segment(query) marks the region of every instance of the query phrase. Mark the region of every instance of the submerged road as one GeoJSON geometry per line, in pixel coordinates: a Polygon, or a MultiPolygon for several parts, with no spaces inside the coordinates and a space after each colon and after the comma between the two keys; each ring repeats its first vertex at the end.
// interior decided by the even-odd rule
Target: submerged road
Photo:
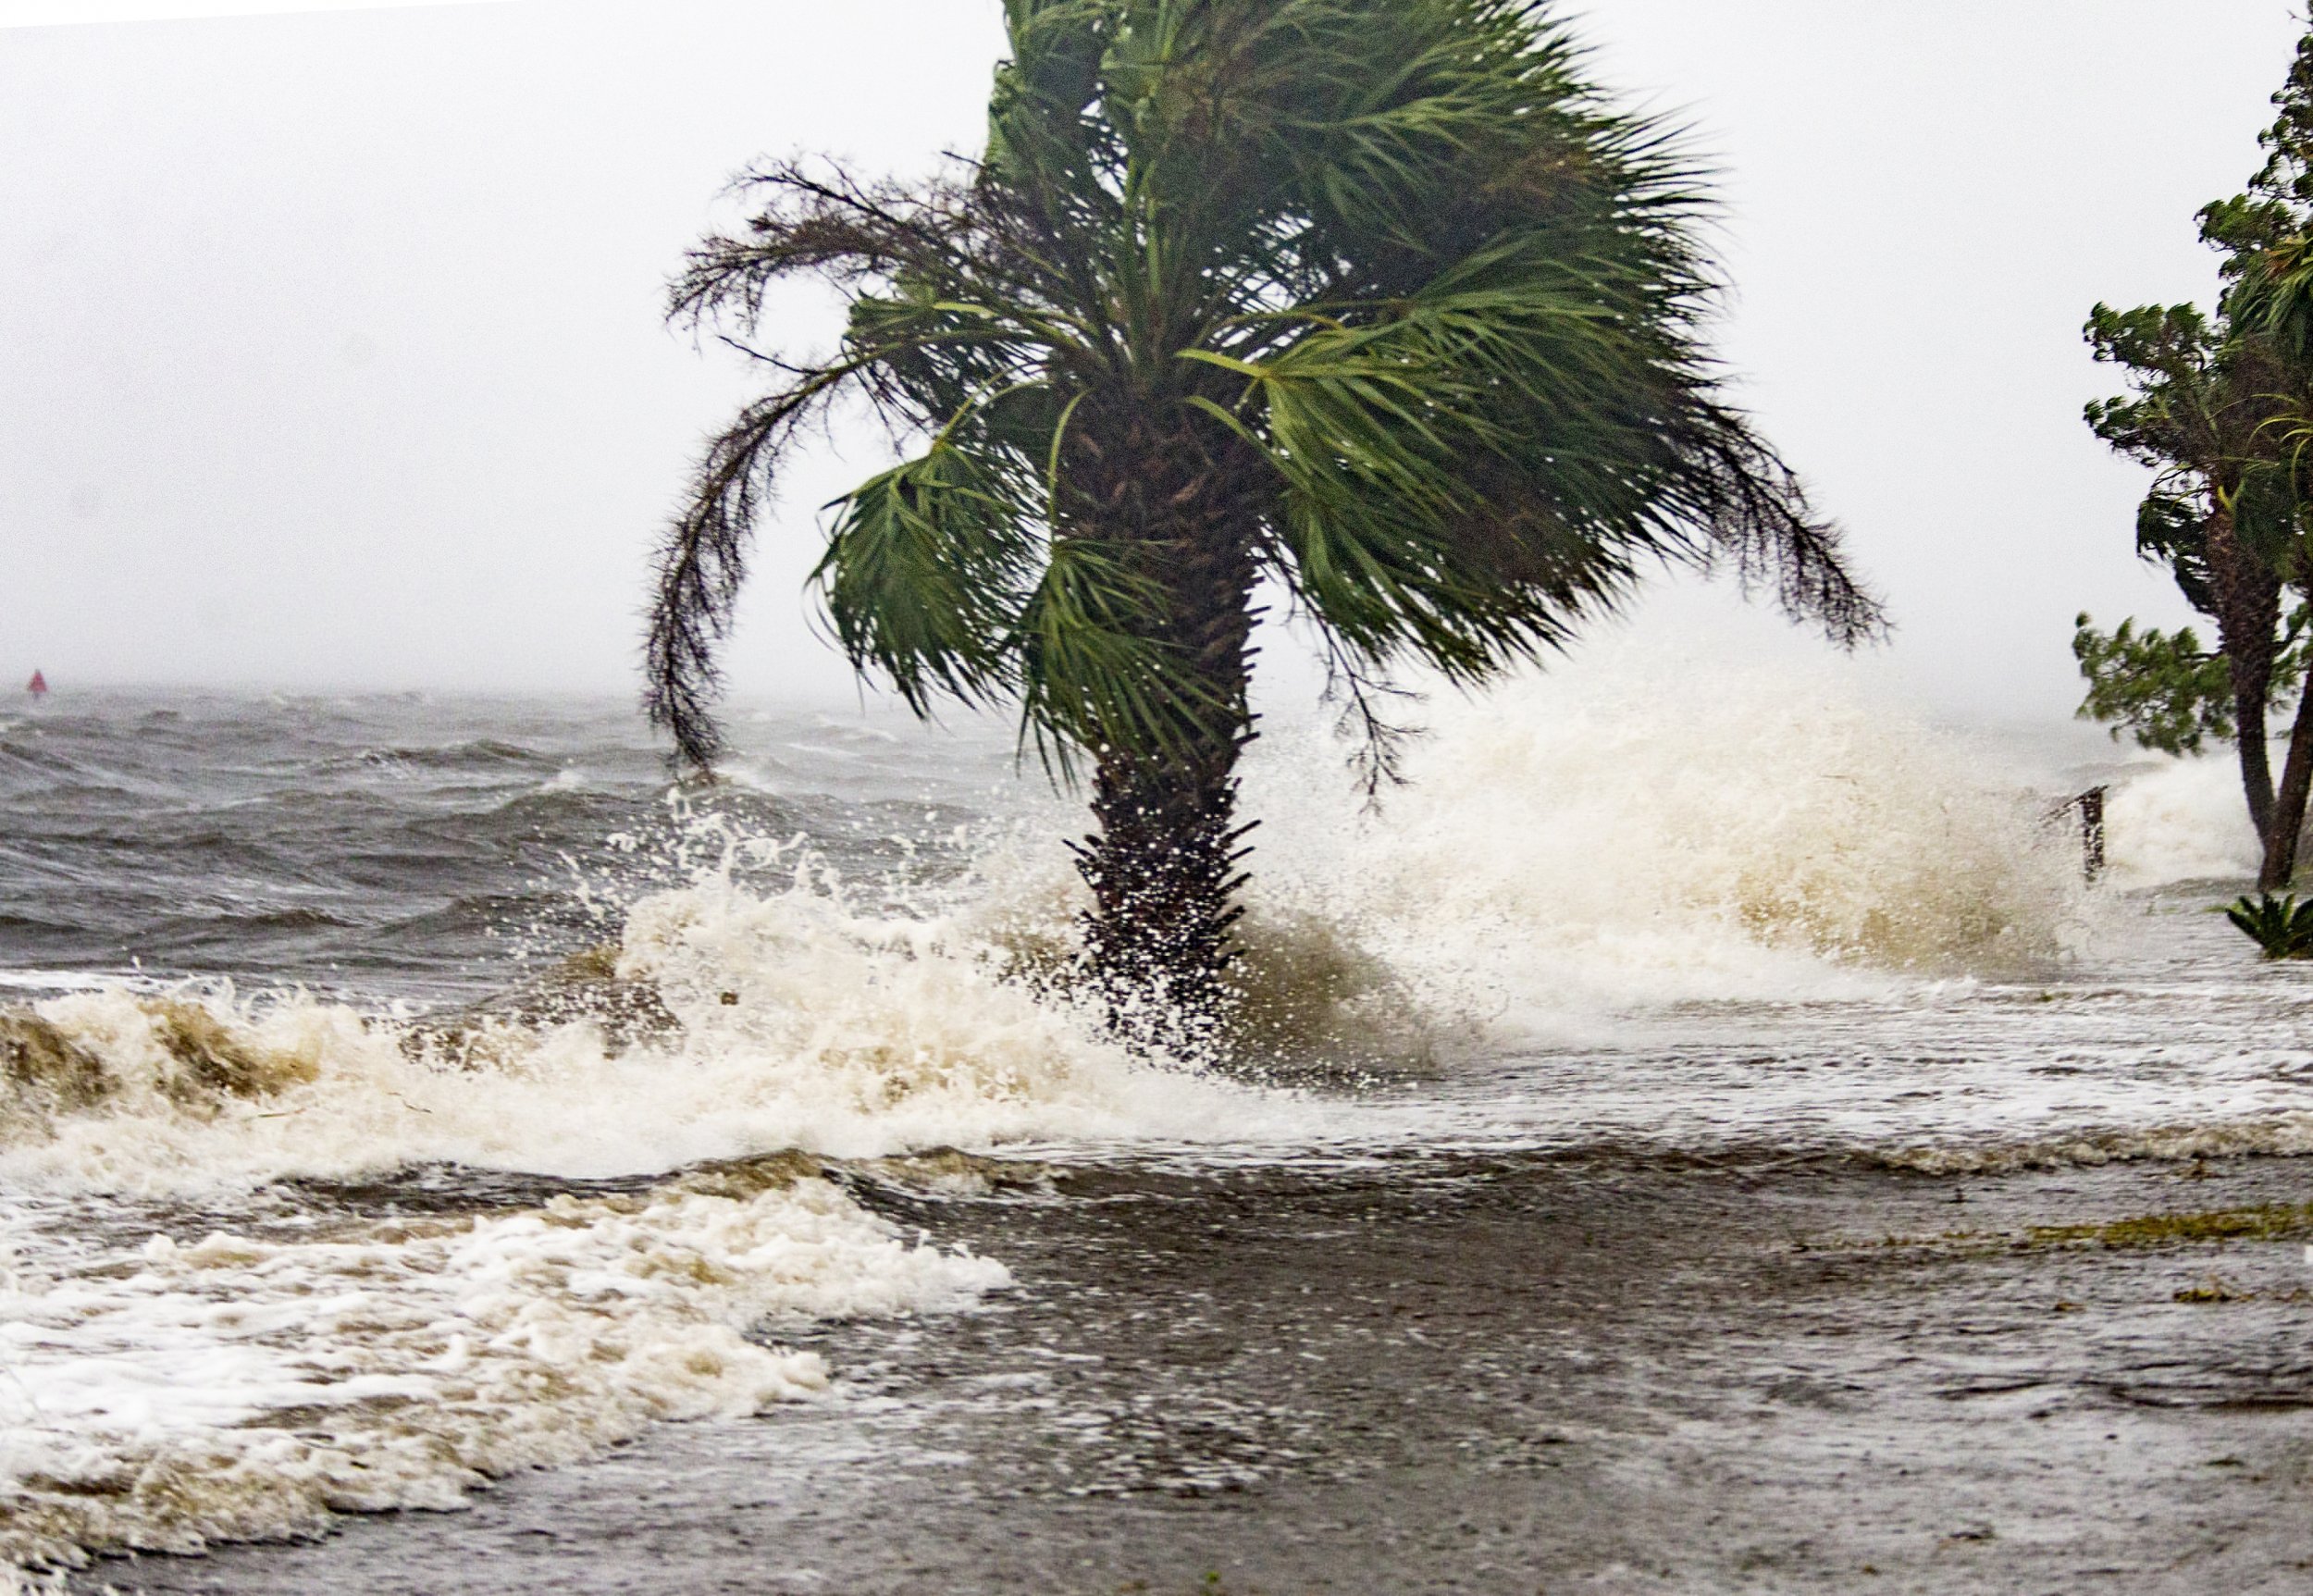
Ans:
{"type": "Polygon", "coordinates": [[[821,1326],[806,1336],[847,1379],[844,1395],[741,1423],[665,1427],[591,1465],[507,1479],[464,1513],[354,1519],[324,1542],[99,1563],[74,1589],[270,1596],[617,1592],[646,1596],[1095,1596],[1787,1591],[2234,1593],[2313,1590],[2313,1163],[2278,1158],[1936,1178],[1842,1161],[1430,1154],[1368,1163],[1199,1172],[1154,1167],[1072,1168],[982,1198],[938,1198],[876,1183],[861,1194],[893,1218],[1007,1260],[1020,1288],[964,1317],[821,1326]]]}

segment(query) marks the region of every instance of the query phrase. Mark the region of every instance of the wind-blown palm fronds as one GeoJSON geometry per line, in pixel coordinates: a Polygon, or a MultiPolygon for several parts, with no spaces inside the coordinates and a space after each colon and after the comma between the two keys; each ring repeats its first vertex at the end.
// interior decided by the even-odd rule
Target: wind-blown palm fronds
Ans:
{"type": "Polygon", "coordinates": [[[745,233],[706,240],[674,289],[675,315],[755,335],[771,285],[799,273],[835,283],[851,306],[842,345],[824,359],[779,365],[785,380],[712,444],[662,550],[649,644],[650,711],[694,761],[715,755],[713,656],[744,571],[745,541],[798,427],[846,394],[864,399],[907,440],[908,458],[842,499],[816,579],[846,652],[922,710],[935,694],[1020,705],[1025,733],[1062,772],[1087,756],[1100,770],[1087,866],[1109,928],[1135,919],[1124,897],[1166,902],[1094,950],[1105,958],[1225,961],[1235,756],[1246,738],[1251,593],[1264,578],[1281,584],[1357,695],[1405,663],[1472,683],[1562,644],[1657,561],[1730,568],[1849,644],[1882,624],[1790,472],[1722,393],[1704,330],[1716,284],[1697,241],[1698,179],[1654,125],[1613,110],[1580,75],[1578,53],[1541,6],[1523,0],[1007,0],[1011,56],[998,69],[983,156],[919,185],[864,183],[829,166],[781,163],[745,179],[761,208],[745,233]],[[1152,887],[1169,867],[1119,853],[1120,827],[1164,852],[1201,855],[1192,883],[1152,887]]]}

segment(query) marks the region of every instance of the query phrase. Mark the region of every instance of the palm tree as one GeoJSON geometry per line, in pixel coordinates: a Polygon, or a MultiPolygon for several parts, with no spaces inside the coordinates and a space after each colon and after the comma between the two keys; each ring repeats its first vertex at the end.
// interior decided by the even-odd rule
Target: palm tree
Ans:
{"type": "Polygon", "coordinates": [[[1386,736],[1371,697],[1393,667],[1418,663],[1466,686],[1559,647],[1655,561],[1728,565],[1849,643],[1881,625],[1787,468],[1724,397],[1702,335],[1715,284],[1699,241],[1696,177],[1656,126],[1607,105],[1544,5],[1527,0],[1005,0],[1011,56],[997,70],[984,155],[917,184],[863,181],[824,163],[780,163],[742,179],[761,208],[744,234],[707,238],[673,291],[674,315],[753,334],[772,283],[802,273],[835,284],[850,306],[840,347],[819,359],[764,353],[779,380],[711,443],[662,551],[648,650],[649,709],[693,762],[717,755],[715,650],[742,580],[749,531],[800,431],[845,395],[864,399],[904,441],[907,457],[838,500],[815,581],[843,649],[923,713],[936,697],[1019,706],[1024,736],[1063,780],[1089,769],[1096,829],[1077,849],[1095,906],[1086,926],[1088,964],[1114,999],[1200,1017],[1223,1013],[1246,833],[1235,810],[1259,585],[1271,581],[1311,625],[1374,737],[1386,736]]]}

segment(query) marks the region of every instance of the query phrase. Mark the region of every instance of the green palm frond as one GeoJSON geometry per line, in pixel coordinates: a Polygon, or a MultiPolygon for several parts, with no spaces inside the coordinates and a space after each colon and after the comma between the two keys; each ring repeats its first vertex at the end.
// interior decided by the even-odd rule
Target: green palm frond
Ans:
{"type": "MultiPolygon", "coordinates": [[[[1005,0],[1011,56],[998,68],[983,158],[931,182],[879,185],[793,161],[752,175],[761,212],[746,230],[702,244],[674,288],[677,315],[757,323],[769,284],[800,272],[833,281],[851,305],[841,347],[792,367],[814,407],[851,392],[884,414],[911,457],[844,497],[817,579],[837,636],[857,665],[887,676],[909,703],[1017,697],[1028,736],[1063,771],[1071,750],[1164,745],[1241,720],[1243,693],[1185,644],[1163,588],[1181,556],[1144,484],[1196,498],[1252,569],[1283,582],[1336,661],[1361,674],[1417,660],[1466,682],[1562,643],[1583,617],[1617,603],[1651,561],[1728,565],[1849,642],[1881,623],[1789,471],[1720,396],[1705,335],[1714,284],[1699,241],[1696,175],[1658,125],[1609,107],[1549,7],[1533,0],[1005,0]]],[[[652,655],[653,710],[697,749],[749,522],[794,424],[753,412],[716,448],[664,555],[652,655]]]]}
{"type": "Polygon", "coordinates": [[[1008,501],[992,473],[969,450],[941,441],[924,454],[870,479],[844,499],[823,557],[812,574],[839,640],[856,668],[881,670],[917,712],[925,712],[936,689],[970,703],[992,702],[1008,694],[1019,679],[1019,661],[1006,649],[1007,638],[1035,579],[1039,554],[1016,505],[1008,501]]]}
{"type": "Polygon", "coordinates": [[[1132,570],[1119,551],[1086,540],[1063,538],[1051,545],[1042,582],[1021,608],[1014,638],[1021,662],[1024,729],[1048,770],[1065,777],[1080,750],[1096,752],[1112,744],[1157,750],[1182,745],[1194,736],[1199,713],[1211,708],[1206,688],[1186,670],[1178,649],[1153,636],[1163,593],[1152,578],[1132,570]]]}

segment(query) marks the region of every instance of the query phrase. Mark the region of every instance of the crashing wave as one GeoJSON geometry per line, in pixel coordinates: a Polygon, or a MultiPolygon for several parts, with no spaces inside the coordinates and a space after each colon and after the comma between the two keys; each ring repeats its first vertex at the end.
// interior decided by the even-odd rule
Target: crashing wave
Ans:
{"type": "MultiPolygon", "coordinates": [[[[194,1547],[208,1540],[303,1533],[339,1508],[451,1505],[477,1478],[582,1455],[657,1419],[739,1414],[825,1387],[827,1367],[748,1335],[820,1316],[953,1308],[1004,1282],[1000,1264],[904,1242],[827,1179],[822,1164],[1033,1143],[1292,1145],[1420,1133],[1417,1125],[1133,1055],[1052,994],[1073,949],[1083,898],[1058,837],[1079,822],[1051,809],[985,848],[963,878],[849,891],[799,848],[679,838],[673,885],[626,902],[619,941],[490,1004],[455,1015],[382,1016],[295,994],[86,989],[0,1016],[0,1221],[7,1244],[3,1357],[19,1404],[0,1454],[0,1558],[68,1561],[88,1547],[194,1547]],[[429,1164],[626,1186],[398,1220],[289,1201],[286,1182],[377,1180],[429,1164]]],[[[1870,997],[2062,959],[2097,923],[2072,839],[2043,825],[2046,799],[1988,771],[1978,752],[1817,683],[1622,668],[1510,684],[1480,704],[1441,699],[1403,787],[1366,813],[1322,736],[1264,738],[1248,771],[1248,810],[1264,816],[1238,979],[1269,1058],[1427,1062],[1694,1003],[1870,997]]],[[[2115,799],[2115,853],[2128,854],[2132,810],[2115,799]]]]}

